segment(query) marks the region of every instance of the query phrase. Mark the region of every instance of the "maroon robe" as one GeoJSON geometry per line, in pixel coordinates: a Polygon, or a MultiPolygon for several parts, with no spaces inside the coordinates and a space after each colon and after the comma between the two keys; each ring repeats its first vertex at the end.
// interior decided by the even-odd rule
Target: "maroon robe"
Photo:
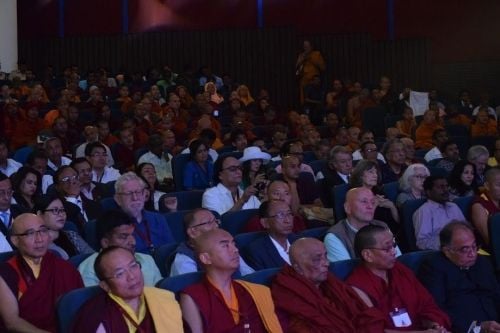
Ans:
{"type": "Polygon", "coordinates": [[[286,331],[290,333],[298,332],[325,333],[336,332],[341,333],[382,332],[384,323],[382,318],[376,309],[367,307],[356,294],[353,289],[329,273],[326,281],[322,282],[318,288],[309,280],[299,274],[288,264],[275,278],[272,285],[272,294],[277,310],[289,316],[289,325],[286,331]]]}
{"type": "MultiPolygon", "coordinates": [[[[71,333],[84,333],[95,332],[101,323],[102,323],[106,331],[110,333],[128,332],[128,327],[119,305],[113,300],[103,291],[85,303],[78,313],[76,318],[72,325],[71,333]]],[[[142,332],[152,333],[156,332],[153,320],[147,307],[147,302],[146,304],[146,316],[140,324],[139,327],[142,332]]]]}
{"type": "MultiPolygon", "coordinates": [[[[22,257],[17,255],[0,265],[0,274],[17,299],[20,290],[24,290],[22,296],[18,299],[19,309],[19,316],[38,328],[57,333],[56,303],[59,297],[68,292],[75,289],[84,287],[80,274],[70,263],[63,260],[48,251],[42,260],[40,273],[37,279],[35,278],[31,269],[22,257]]],[[[0,322],[0,332],[6,332],[4,324],[0,322]]]]}
{"type": "Polygon", "coordinates": [[[410,327],[402,328],[397,328],[402,331],[424,329],[423,324],[424,320],[435,322],[443,326],[449,330],[451,326],[448,316],[438,307],[430,293],[421,284],[410,269],[397,261],[393,268],[388,271],[389,284],[387,285],[385,281],[373,273],[363,265],[357,266],[346,280],[347,283],[358,288],[366,293],[385,320],[385,329],[396,329],[389,314],[396,308],[405,308],[409,314],[412,324],[410,327]]]}
{"type": "MultiPolygon", "coordinates": [[[[251,295],[238,282],[232,282],[238,301],[240,318],[239,323],[235,324],[230,309],[227,307],[223,297],[219,290],[214,287],[205,277],[202,282],[190,286],[183,290],[182,292],[188,295],[192,298],[199,308],[203,323],[203,333],[238,333],[245,332],[244,325],[248,323],[252,333],[268,332],[267,331],[261,319],[257,308],[251,295]]],[[[185,329],[189,333],[189,328],[186,324],[185,329]]]]}

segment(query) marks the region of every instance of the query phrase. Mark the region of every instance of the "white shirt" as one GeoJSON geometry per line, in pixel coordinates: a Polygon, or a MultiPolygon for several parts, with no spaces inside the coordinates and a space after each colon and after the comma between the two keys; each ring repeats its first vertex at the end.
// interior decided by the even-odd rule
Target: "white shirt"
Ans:
{"type": "MultiPolygon", "coordinates": [[[[207,189],[204,193],[202,199],[202,207],[211,210],[215,211],[221,215],[227,212],[233,207],[235,203],[232,196],[230,190],[225,187],[221,182],[217,186],[207,189]]],[[[253,194],[244,204],[241,209],[257,209],[260,205],[260,201],[253,194]]],[[[239,197],[243,196],[244,191],[240,188],[238,188],[239,197]]]]}
{"type": "MultiPolygon", "coordinates": [[[[61,159],[61,166],[71,165],[72,160],[65,156],[62,156],[61,159]]],[[[58,171],[56,170],[60,167],[56,166],[49,158],[47,166],[54,171],[58,171]]]]}
{"type": "MultiPolygon", "coordinates": [[[[85,142],[78,146],[75,152],[75,158],[85,157],[85,149],[88,143],[89,142],[85,142]]],[[[109,147],[106,145],[102,143],[101,143],[105,148],[107,156],[106,162],[107,166],[111,167],[112,166],[114,165],[114,160],[112,156],[112,154],[109,147]]]]}
{"type": "Polygon", "coordinates": [[[42,191],[45,195],[47,192],[47,190],[49,186],[53,184],[53,177],[50,175],[43,175],[42,178],[42,191]]]}
{"type": "Polygon", "coordinates": [[[278,253],[284,261],[290,264],[289,253],[290,244],[288,240],[286,242],[286,250],[275,240],[270,236],[268,236],[276,249],[278,253]]]}
{"type": "Polygon", "coordinates": [[[118,170],[111,167],[105,167],[102,176],[98,178],[96,173],[93,169],[92,172],[92,181],[99,183],[107,183],[112,181],[116,181],[120,176],[121,175],[119,171],[118,170]]]}
{"type": "Polygon", "coordinates": [[[14,173],[17,172],[20,167],[22,167],[22,164],[12,159],[8,158],[6,167],[4,169],[1,165],[0,167],[0,171],[4,174],[9,177],[14,173]]]}
{"type": "Polygon", "coordinates": [[[424,159],[428,162],[433,161],[431,160],[443,158],[441,151],[436,147],[434,147],[431,149],[425,154],[424,159]]]}
{"type": "Polygon", "coordinates": [[[172,159],[173,157],[170,153],[165,156],[164,152],[160,158],[155,154],[149,151],[142,155],[139,159],[137,165],[144,163],[151,163],[155,168],[157,178],[160,183],[166,178],[173,178],[172,167],[172,159]],[[169,157],[167,162],[166,157],[169,157]]]}

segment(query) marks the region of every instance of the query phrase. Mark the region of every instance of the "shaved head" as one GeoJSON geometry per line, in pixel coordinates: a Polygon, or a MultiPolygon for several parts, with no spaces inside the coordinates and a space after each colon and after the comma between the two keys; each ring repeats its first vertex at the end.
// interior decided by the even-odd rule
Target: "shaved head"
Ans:
{"type": "Polygon", "coordinates": [[[290,253],[290,259],[292,266],[297,262],[299,264],[305,260],[308,260],[310,256],[313,249],[320,247],[324,247],[322,242],[314,238],[301,238],[294,242],[290,247],[289,255],[290,253]]]}
{"type": "Polygon", "coordinates": [[[43,219],[39,216],[35,214],[29,213],[23,213],[15,218],[12,223],[11,229],[11,233],[14,234],[20,233],[25,231],[25,229],[29,226],[31,227],[44,225],[44,223],[43,219]]]}
{"type": "Polygon", "coordinates": [[[222,229],[217,228],[205,232],[195,239],[195,250],[199,259],[208,275],[213,277],[213,276],[218,274],[231,275],[239,268],[240,259],[239,252],[235,244],[234,239],[230,233],[222,229]]]}
{"type": "Polygon", "coordinates": [[[225,230],[217,228],[217,229],[207,231],[202,234],[195,240],[194,245],[195,249],[197,253],[210,252],[210,251],[218,241],[222,238],[228,237],[228,236],[232,238],[231,234],[225,230]]]}
{"type": "Polygon", "coordinates": [[[329,263],[327,258],[326,249],[322,242],[313,238],[301,238],[293,243],[290,248],[290,259],[293,269],[300,275],[309,280],[317,286],[327,279],[329,263]]]}

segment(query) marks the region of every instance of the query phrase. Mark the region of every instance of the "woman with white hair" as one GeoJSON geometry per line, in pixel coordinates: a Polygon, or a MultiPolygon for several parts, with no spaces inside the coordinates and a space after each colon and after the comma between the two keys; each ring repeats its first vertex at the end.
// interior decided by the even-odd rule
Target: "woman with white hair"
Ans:
{"type": "Polygon", "coordinates": [[[425,198],[425,194],[423,186],[424,180],[430,175],[430,171],[428,169],[425,165],[418,163],[409,165],[399,180],[399,187],[401,192],[399,194],[396,201],[396,206],[401,207],[406,201],[411,200],[425,198]]]}

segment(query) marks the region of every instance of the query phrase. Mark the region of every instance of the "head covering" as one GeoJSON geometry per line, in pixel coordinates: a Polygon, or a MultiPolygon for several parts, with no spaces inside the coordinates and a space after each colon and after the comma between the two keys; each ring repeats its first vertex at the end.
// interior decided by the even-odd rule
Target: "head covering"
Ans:
{"type": "Polygon", "coordinates": [[[266,161],[271,159],[271,155],[267,153],[261,151],[259,147],[253,146],[244,149],[243,156],[238,160],[242,163],[249,160],[259,159],[266,160],[266,161]]]}

